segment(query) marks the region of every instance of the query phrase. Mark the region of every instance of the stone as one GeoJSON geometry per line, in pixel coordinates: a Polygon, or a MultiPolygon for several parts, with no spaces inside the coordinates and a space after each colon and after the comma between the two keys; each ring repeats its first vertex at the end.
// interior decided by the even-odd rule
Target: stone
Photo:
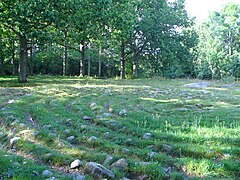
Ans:
{"type": "Polygon", "coordinates": [[[93,110],[97,109],[97,104],[96,103],[92,103],[88,106],[93,110]]]}
{"type": "Polygon", "coordinates": [[[169,152],[173,149],[172,146],[165,144],[162,145],[163,150],[167,151],[168,152],[169,152]]]}
{"type": "Polygon", "coordinates": [[[80,167],[81,164],[82,166],[82,162],[78,159],[74,160],[70,165],[70,168],[73,169],[80,167]]]}
{"type": "Polygon", "coordinates": [[[128,164],[125,158],[121,158],[123,159],[120,159],[112,164],[111,167],[111,169],[115,169],[122,170],[127,169],[125,168],[129,165],[128,164]]]}
{"type": "Polygon", "coordinates": [[[152,163],[148,162],[139,162],[139,165],[144,166],[150,165],[152,163]]]}
{"type": "Polygon", "coordinates": [[[13,146],[17,144],[17,142],[22,138],[18,137],[13,137],[15,138],[10,139],[10,144],[13,146]]]}
{"type": "Polygon", "coordinates": [[[51,177],[49,178],[45,179],[47,180],[57,180],[57,178],[55,177],[51,177]]]}
{"type": "Polygon", "coordinates": [[[87,178],[85,176],[78,173],[74,173],[70,175],[70,178],[73,180],[83,180],[87,178]]]}
{"type": "Polygon", "coordinates": [[[198,82],[200,83],[195,83],[185,84],[184,87],[197,88],[205,88],[211,85],[209,84],[211,83],[205,82],[198,82]]]}
{"type": "Polygon", "coordinates": [[[94,136],[90,136],[92,137],[88,138],[89,143],[90,142],[97,141],[98,139],[98,138],[94,136]]]}
{"type": "Polygon", "coordinates": [[[105,138],[109,138],[110,137],[110,133],[109,132],[105,132],[104,134],[105,138]]]}
{"type": "Polygon", "coordinates": [[[127,138],[125,142],[127,145],[133,145],[133,140],[131,138],[127,138]]]}
{"type": "Polygon", "coordinates": [[[19,128],[25,128],[26,126],[26,124],[22,123],[20,123],[19,126],[19,128]]]}
{"type": "Polygon", "coordinates": [[[156,157],[157,153],[153,151],[152,151],[148,153],[148,155],[151,159],[152,158],[156,157]]]}
{"type": "Polygon", "coordinates": [[[84,115],[83,120],[88,121],[92,120],[91,117],[85,116],[84,115]]]}
{"type": "Polygon", "coordinates": [[[146,175],[142,175],[138,177],[137,180],[148,180],[148,176],[146,175]]]}
{"type": "Polygon", "coordinates": [[[13,126],[18,124],[19,123],[21,122],[18,120],[16,120],[12,122],[11,125],[13,125],[13,126]]]}
{"type": "Polygon", "coordinates": [[[112,156],[108,155],[107,154],[105,161],[103,163],[104,166],[109,165],[111,161],[113,158],[112,156]]]}
{"type": "Polygon", "coordinates": [[[151,133],[146,133],[143,135],[143,139],[150,139],[152,135],[151,133]]]}
{"type": "Polygon", "coordinates": [[[127,111],[124,109],[122,109],[119,113],[119,115],[124,116],[128,115],[127,114],[127,111]]]}
{"type": "Polygon", "coordinates": [[[45,129],[49,129],[53,126],[49,125],[45,125],[41,128],[45,129]]]}
{"type": "Polygon", "coordinates": [[[112,114],[108,113],[104,113],[101,115],[105,118],[109,118],[112,117],[112,114]]]}
{"type": "Polygon", "coordinates": [[[48,170],[45,170],[42,172],[42,176],[49,177],[53,175],[53,172],[52,172],[48,170]]]}
{"type": "Polygon", "coordinates": [[[65,134],[70,134],[70,130],[68,129],[66,129],[62,132],[65,134]]]}
{"type": "Polygon", "coordinates": [[[125,177],[124,177],[119,180],[131,180],[125,177]]]}
{"type": "Polygon", "coordinates": [[[188,111],[188,109],[186,108],[178,108],[179,111],[188,111]]]}
{"type": "Polygon", "coordinates": [[[122,151],[123,154],[129,154],[130,152],[130,150],[126,148],[123,148],[122,151]]]}
{"type": "Polygon", "coordinates": [[[86,174],[90,174],[96,177],[102,177],[111,178],[115,178],[115,174],[110,170],[100,164],[94,162],[90,162],[86,164],[84,170],[84,171],[86,174]]]}
{"type": "Polygon", "coordinates": [[[66,138],[68,141],[73,141],[75,138],[75,136],[70,136],[66,138]]]}

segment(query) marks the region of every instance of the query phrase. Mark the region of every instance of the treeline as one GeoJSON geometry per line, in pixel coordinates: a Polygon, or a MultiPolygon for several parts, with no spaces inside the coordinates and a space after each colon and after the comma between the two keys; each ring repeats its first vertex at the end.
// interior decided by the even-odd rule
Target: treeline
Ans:
{"type": "Polygon", "coordinates": [[[119,76],[123,79],[127,77],[135,78],[140,77],[162,76],[171,78],[178,77],[221,78],[227,76],[239,76],[239,65],[240,53],[239,4],[229,4],[222,11],[211,14],[208,21],[197,26],[185,11],[184,0],[169,1],[165,0],[85,0],[27,0],[23,1],[13,0],[1,0],[0,5],[0,75],[18,75],[19,82],[27,82],[27,75],[41,74],[58,75],[69,75],[109,77],[119,76]]]}

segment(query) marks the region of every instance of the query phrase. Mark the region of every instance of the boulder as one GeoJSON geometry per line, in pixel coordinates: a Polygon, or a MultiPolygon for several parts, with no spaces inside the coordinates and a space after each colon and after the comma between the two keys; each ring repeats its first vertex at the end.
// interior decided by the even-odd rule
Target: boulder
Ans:
{"type": "Polygon", "coordinates": [[[53,175],[53,172],[52,172],[48,170],[45,170],[42,172],[42,176],[49,177],[53,175]]]}
{"type": "Polygon", "coordinates": [[[169,152],[173,149],[172,146],[165,144],[162,145],[163,150],[167,151],[168,152],[169,152]]]}
{"type": "Polygon", "coordinates": [[[114,178],[115,176],[115,174],[110,170],[100,164],[94,162],[90,162],[86,164],[84,170],[84,171],[86,174],[90,174],[96,177],[114,178]]]}
{"type": "Polygon", "coordinates": [[[123,159],[120,159],[112,164],[111,167],[111,169],[115,169],[122,170],[127,169],[125,168],[129,165],[128,164],[125,158],[121,158],[123,159]]]}
{"type": "Polygon", "coordinates": [[[124,109],[122,109],[119,113],[119,115],[124,116],[128,115],[127,114],[127,111],[124,109]]]}
{"type": "Polygon", "coordinates": [[[146,133],[143,135],[143,139],[150,139],[152,136],[152,134],[150,133],[146,133]]]}
{"type": "Polygon", "coordinates": [[[70,136],[66,138],[68,141],[73,141],[75,138],[75,136],[70,136]]]}
{"type": "Polygon", "coordinates": [[[82,162],[78,159],[75,160],[70,164],[70,168],[73,169],[78,168],[81,164],[82,166],[82,162]]]}
{"type": "Polygon", "coordinates": [[[17,144],[17,142],[22,138],[18,137],[13,137],[15,138],[10,139],[10,144],[13,146],[17,144]]]}
{"type": "Polygon", "coordinates": [[[78,173],[74,173],[70,175],[70,178],[73,180],[84,180],[87,178],[85,176],[78,173]]]}

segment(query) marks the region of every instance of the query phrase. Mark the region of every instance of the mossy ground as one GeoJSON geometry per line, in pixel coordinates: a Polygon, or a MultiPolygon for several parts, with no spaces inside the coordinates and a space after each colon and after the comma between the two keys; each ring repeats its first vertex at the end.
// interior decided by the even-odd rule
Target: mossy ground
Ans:
{"type": "MultiPolygon", "coordinates": [[[[237,179],[240,175],[240,84],[236,82],[208,81],[211,85],[206,88],[187,88],[183,84],[201,82],[200,80],[182,79],[171,80],[158,78],[154,79],[120,80],[108,80],[68,77],[35,76],[29,78],[29,82],[25,84],[19,84],[16,77],[0,77],[0,143],[1,147],[0,156],[0,178],[21,179],[44,179],[40,173],[45,169],[53,169],[55,177],[59,179],[69,179],[68,174],[75,171],[69,169],[69,164],[75,159],[81,159],[84,163],[92,161],[102,164],[108,154],[114,158],[106,165],[107,169],[111,163],[123,157],[127,159],[129,166],[122,172],[115,172],[118,179],[124,176],[132,179],[145,175],[149,179],[183,179],[187,177],[191,179],[237,179]],[[9,146],[10,137],[21,137],[15,148],[9,146]],[[142,138],[144,133],[152,133],[151,138],[147,139],[142,138]],[[123,108],[127,111],[126,115],[118,115],[123,108]],[[93,120],[87,121],[83,120],[84,115],[89,117],[93,120]],[[65,139],[70,136],[74,136],[75,140],[69,141],[65,139]],[[94,141],[88,140],[92,136],[99,138],[94,141]],[[152,162],[148,165],[143,165],[138,162],[152,162]],[[152,152],[157,152],[154,157],[148,155],[152,152]],[[172,169],[167,175],[164,169],[172,169]],[[94,107],[90,107],[90,103],[97,103],[94,107]],[[165,145],[169,145],[171,149],[166,149],[165,145]],[[71,133],[65,133],[66,128],[71,133]],[[102,114],[108,113],[107,118],[102,114]],[[123,151],[124,147],[128,152],[123,151]]],[[[82,174],[82,167],[78,171],[82,174]]]]}

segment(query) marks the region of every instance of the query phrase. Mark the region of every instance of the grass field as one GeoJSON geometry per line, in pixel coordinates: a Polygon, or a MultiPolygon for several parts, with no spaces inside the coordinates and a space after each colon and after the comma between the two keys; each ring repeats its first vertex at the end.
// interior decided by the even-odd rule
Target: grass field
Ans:
{"type": "Polygon", "coordinates": [[[133,179],[239,179],[240,175],[240,82],[208,81],[209,86],[200,88],[184,86],[185,84],[203,82],[199,80],[183,79],[176,79],[172,80],[159,78],[153,79],[125,80],[109,80],[68,77],[35,76],[37,77],[29,77],[29,82],[25,84],[19,84],[16,77],[0,77],[0,179],[46,179],[52,177],[59,179],[73,179],[73,172],[85,175],[85,179],[94,179],[93,175],[84,173],[84,167],[87,162],[96,162],[111,170],[111,164],[122,158],[127,159],[127,166],[122,169],[112,169],[116,179],[124,178],[133,179]],[[70,163],[76,159],[80,159],[83,163],[78,169],[70,169],[70,163]],[[41,174],[45,170],[49,170],[54,173],[48,177],[41,174]]]}

